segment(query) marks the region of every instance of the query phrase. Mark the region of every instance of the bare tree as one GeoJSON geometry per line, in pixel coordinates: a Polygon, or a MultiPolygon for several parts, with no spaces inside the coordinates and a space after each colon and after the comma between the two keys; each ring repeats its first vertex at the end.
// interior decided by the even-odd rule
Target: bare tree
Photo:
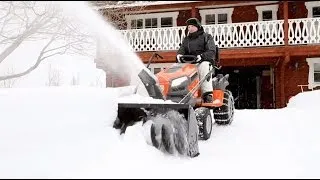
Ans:
{"type": "Polygon", "coordinates": [[[83,51],[84,47],[88,49],[94,41],[83,28],[79,28],[79,26],[63,15],[62,9],[50,2],[32,1],[2,1],[0,4],[0,45],[1,49],[0,54],[0,64],[6,60],[8,56],[12,53],[23,43],[29,41],[37,41],[46,42],[42,49],[41,49],[35,62],[32,66],[21,72],[14,74],[0,76],[0,81],[20,77],[26,75],[34,70],[45,60],[51,57],[59,54],[72,53],[94,56],[93,54],[85,54],[91,51],[83,51]]]}
{"type": "Polygon", "coordinates": [[[47,86],[60,86],[61,84],[61,72],[60,70],[56,68],[52,68],[52,67],[53,66],[49,65],[48,77],[48,81],[46,83],[47,86]]]}
{"type": "Polygon", "coordinates": [[[77,75],[72,77],[72,79],[70,83],[72,85],[79,85],[80,83],[79,74],[77,74],[77,75]]]}
{"type": "Polygon", "coordinates": [[[96,77],[95,81],[90,83],[90,86],[95,87],[101,87],[101,88],[105,87],[105,84],[101,78],[105,78],[105,74],[103,73],[101,74],[100,74],[97,76],[96,77]]]}
{"type": "MultiPolygon", "coordinates": [[[[140,12],[145,9],[146,6],[142,5],[130,6],[127,5],[136,3],[141,1],[91,1],[91,3],[100,8],[99,12],[105,17],[116,27],[119,29],[126,29],[127,25],[125,15],[135,14],[140,12]]],[[[147,2],[149,1],[145,1],[143,2],[147,2]]]]}
{"type": "MultiPolygon", "coordinates": [[[[14,79],[8,79],[0,81],[0,88],[12,88],[16,83],[18,79],[16,78],[12,78],[14,79]]],[[[11,68],[9,68],[6,73],[6,75],[11,75],[15,73],[15,71],[13,67],[11,68]]]]}

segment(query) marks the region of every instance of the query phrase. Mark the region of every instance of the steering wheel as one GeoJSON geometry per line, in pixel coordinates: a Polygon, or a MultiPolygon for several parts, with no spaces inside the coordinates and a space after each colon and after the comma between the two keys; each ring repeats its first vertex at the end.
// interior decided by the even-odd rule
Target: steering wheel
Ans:
{"type": "Polygon", "coordinates": [[[180,57],[180,61],[184,63],[192,63],[196,62],[197,56],[193,55],[183,55],[180,57]]]}

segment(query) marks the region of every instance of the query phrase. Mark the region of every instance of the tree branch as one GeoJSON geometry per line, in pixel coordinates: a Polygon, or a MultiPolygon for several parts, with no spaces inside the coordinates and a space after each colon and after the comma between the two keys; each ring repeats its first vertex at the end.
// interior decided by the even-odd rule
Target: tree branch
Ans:
{"type": "Polygon", "coordinates": [[[42,40],[49,37],[49,40],[39,53],[35,63],[20,73],[0,76],[0,81],[8,79],[17,78],[26,75],[36,69],[42,61],[58,54],[61,54],[78,51],[78,54],[85,53],[91,53],[92,41],[91,42],[92,36],[86,33],[86,28],[80,27],[80,25],[72,23],[74,21],[67,21],[61,12],[53,6],[46,4],[39,4],[45,6],[44,10],[41,6],[39,10],[36,2],[13,2],[9,13],[7,9],[0,10],[5,13],[0,13],[1,17],[8,12],[8,15],[0,23],[6,22],[2,29],[2,33],[0,33],[0,45],[5,47],[0,55],[0,64],[24,42],[34,40],[42,40]],[[65,44],[55,47],[51,47],[54,42],[59,42],[61,41],[65,44]]]}
{"type": "Polygon", "coordinates": [[[9,46],[0,54],[0,63],[1,63],[18,47],[19,47],[20,44],[28,37],[29,37],[33,32],[34,34],[33,29],[29,29],[31,30],[25,32],[20,36],[9,46]]]}
{"type": "MultiPolygon", "coordinates": [[[[11,2],[10,5],[9,9],[8,9],[6,14],[2,17],[0,17],[0,21],[1,20],[9,16],[11,12],[12,4],[11,2]]],[[[6,8],[5,7],[5,9],[6,9],[6,8]]]]}
{"type": "Polygon", "coordinates": [[[38,67],[41,61],[37,61],[35,64],[25,71],[21,73],[13,74],[12,75],[0,76],[0,81],[6,80],[9,79],[17,78],[28,74],[34,70],[38,67]]]}
{"type": "Polygon", "coordinates": [[[13,43],[3,51],[0,55],[0,63],[2,63],[16,48],[22,43],[24,39],[22,35],[20,38],[16,39],[17,40],[13,43]]]}
{"type": "Polygon", "coordinates": [[[53,36],[50,40],[46,45],[47,46],[44,46],[39,54],[39,55],[35,64],[26,70],[20,73],[9,75],[4,76],[0,76],[0,81],[14,78],[17,78],[28,74],[37,68],[44,59],[45,59],[47,58],[43,58],[44,52],[49,45],[54,41],[55,36],[53,36]]]}

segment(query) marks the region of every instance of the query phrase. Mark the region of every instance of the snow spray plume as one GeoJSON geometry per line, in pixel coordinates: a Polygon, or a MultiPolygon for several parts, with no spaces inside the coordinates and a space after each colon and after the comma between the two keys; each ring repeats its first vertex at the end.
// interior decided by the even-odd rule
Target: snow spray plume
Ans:
{"type": "Polygon", "coordinates": [[[65,16],[70,16],[77,21],[83,24],[89,31],[96,40],[97,44],[97,58],[103,63],[106,68],[114,74],[118,74],[121,77],[127,78],[128,82],[132,85],[137,85],[141,82],[138,75],[141,70],[146,68],[140,58],[132,51],[130,46],[125,40],[119,31],[115,28],[109,23],[97,12],[86,2],[76,1],[64,2],[56,2],[58,6],[62,8],[65,16]]]}

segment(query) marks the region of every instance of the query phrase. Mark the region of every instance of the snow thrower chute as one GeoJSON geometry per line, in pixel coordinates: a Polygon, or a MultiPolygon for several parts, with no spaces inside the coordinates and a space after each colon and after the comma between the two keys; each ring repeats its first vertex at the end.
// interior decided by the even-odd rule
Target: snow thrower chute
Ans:
{"type": "Polygon", "coordinates": [[[212,130],[213,121],[218,124],[226,125],[232,123],[234,112],[234,103],[232,93],[225,89],[228,84],[228,75],[219,74],[212,79],[213,91],[213,102],[204,102],[202,96],[200,88],[201,84],[211,76],[214,68],[202,79],[199,78],[197,65],[188,63],[186,59],[194,58],[196,57],[182,56],[181,59],[183,63],[176,63],[155,75],[156,79],[149,74],[148,69],[143,69],[138,75],[150,96],[154,99],[171,100],[172,103],[165,103],[168,101],[163,101],[163,103],[118,103],[118,116],[114,124],[114,128],[120,129],[121,133],[125,133],[126,128],[136,122],[142,121],[144,125],[151,123],[150,128],[151,144],[157,148],[169,154],[174,154],[187,155],[193,157],[199,155],[198,144],[198,139],[206,140],[210,138],[212,130]]]}

